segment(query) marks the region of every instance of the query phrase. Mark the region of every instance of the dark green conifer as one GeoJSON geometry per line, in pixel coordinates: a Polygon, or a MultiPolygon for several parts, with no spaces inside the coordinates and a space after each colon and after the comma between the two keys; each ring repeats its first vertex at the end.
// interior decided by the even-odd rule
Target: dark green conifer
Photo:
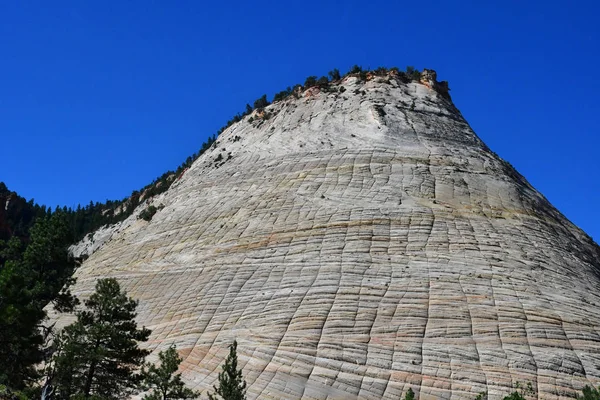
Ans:
{"type": "Polygon", "coordinates": [[[306,78],[304,85],[304,89],[308,89],[309,88],[317,85],[317,77],[315,76],[310,76],[306,78]]]}
{"type": "Polygon", "coordinates": [[[600,400],[600,392],[595,388],[591,386],[587,385],[583,388],[582,392],[583,396],[577,396],[577,399],[582,400],[600,400]]]}
{"type": "Polygon", "coordinates": [[[57,341],[57,350],[55,354],[52,375],[57,399],[70,399],[77,396],[86,399],[96,397],[109,400],[122,399],[133,393],[138,386],[141,375],[135,372],[142,364],[148,352],[138,347],[138,342],[147,340],[150,332],[147,328],[138,329],[135,321],[137,302],[122,292],[118,282],[113,277],[97,281],[96,290],[85,303],[87,309],[78,312],[76,322],[65,328],[57,341]]]}
{"type": "Polygon", "coordinates": [[[339,70],[336,68],[332,69],[334,70],[329,71],[328,75],[329,77],[332,81],[336,81],[341,79],[341,76],[339,70]]]}
{"type": "Polygon", "coordinates": [[[246,383],[242,375],[242,371],[237,369],[237,341],[234,341],[230,347],[230,351],[225,363],[222,367],[223,371],[219,373],[219,386],[214,386],[215,394],[209,394],[209,400],[217,400],[220,398],[224,400],[246,400],[246,383]]]}
{"type": "Polygon", "coordinates": [[[53,301],[55,308],[61,311],[70,311],[76,302],[68,289],[73,282],[71,276],[75,268],[75,262],[69,255],[66,247],[71,241],[71,232],[64,214],[59,211],[48,217],[40,218],[30,230],[29,244],[24,249],[21,240],[14,236],[4,245],[1,253],[0,280],[0,384],[6,384],[15,389],[21,389],[28,383],[35,381],[39,376],[34,366],[44,360],[45,335],[49,331],[41,325],[46,317],[45,306],[53,301]]]}
{"type": "Polygon", "coordinates": [[[327,87],[329,84],[329,79],[325,76],[323,76],[317,80],[316,85],[322,88],[327,87]]]}
{"type": "Polygon", "coordinates": [[[351,67],[348,73],[351,74],[359,74],[359,73],[363,72],[363,70],[361,66],[355,65],[352,67],[351,67]]]}
{"type": "Polygon", "coordinates": [[[262,96],[254,102],[254,109],[260,109],[264,108],[269,105],[266,94],[262,96]]]}
{"type": "Polygon", "coordinates": [[[195,399],[201,394],[186,387],[181,378],[181,374],[176,374],[182,360],[177,353],[176,346],[172,345],[165,351],[159,352],[160,365],[147,364],[143,367],[142,374],[144,378],[144,385],[146,389],[151,389],[150,393],[144,396],[144,400],[160,400],[183,399],[195,399]]]}

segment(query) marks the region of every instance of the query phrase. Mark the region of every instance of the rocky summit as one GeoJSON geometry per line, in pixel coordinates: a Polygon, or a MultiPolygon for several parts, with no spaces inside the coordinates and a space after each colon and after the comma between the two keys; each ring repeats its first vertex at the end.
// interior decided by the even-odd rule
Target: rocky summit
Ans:
{"type": "MultiPolygon", "coordinates": [[[[183,358],[183,379],[192,387],[205,392],[212,388],[234,338],[238,341],[239,364],[248,383],[248,399],[399,399],[411,387],[419,399],[472,399],[485,390],[491,399],[500,399],[518,383],[531,383],[538,399],[572,398],[585,384],[600,384],[600,249],[587,235],[571,223],[518,173],[481,142],[449,98],[447,84],[437,82],[434,71],[425,71],[420,81],[402,79],[397,73],[349,75],[325,88],[297,89],[285,99],[256,110],[225,130],[214,144],[163,193],[145,201],[128,220],[99,230],[72,249],[77,254],[90,254],[76,274],[75,293],[87,297],[100,277],[116,277],[131,296],[140,300],[138,322],[152,330],[151,340],[144,345],[153,351],[151,359],[174,342],[183,358]],[[149,222],[136,217],[152,204],[158,209],[149,222]]],[[[69,322],[69,317],[60,317],[59,325],[69,322]]]]}

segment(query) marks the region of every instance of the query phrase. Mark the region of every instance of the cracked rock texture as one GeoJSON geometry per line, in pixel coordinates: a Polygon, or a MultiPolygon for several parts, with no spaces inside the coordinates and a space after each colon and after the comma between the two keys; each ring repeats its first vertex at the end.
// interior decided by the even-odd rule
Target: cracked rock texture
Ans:
{"type": "Polygon", "coordinates": [[[420,399],[471,399],[486,389],[494,400],[508,393],[516,382],[531,383],[542,399],[568,398],[587,384],[600,384],[600,247],[569,221],[508,164],[499,158],[478,138],[451,102],[421,82],[404,83],[389,75],[362,82],[351,76],[333,86],[345,92],[326,92],[313,88],[256,112],[224,131],[214,148],[202,155],[156,202],[166,205],[148,222],[132,218],[114,229],[100,232],[101,240],[86,250],[92,254],[77,272],[76,294],[89,296],[98,277],[117,277],[130,295],[140,300],[138,321],[154,331],[147,345],[155,354],[175,342],[181,352],[184,377],[189,386],[205,391],[212,388],[232,340],[238,339],[238,354],[251,399],[397,399],[411,387],[420,399]]]}

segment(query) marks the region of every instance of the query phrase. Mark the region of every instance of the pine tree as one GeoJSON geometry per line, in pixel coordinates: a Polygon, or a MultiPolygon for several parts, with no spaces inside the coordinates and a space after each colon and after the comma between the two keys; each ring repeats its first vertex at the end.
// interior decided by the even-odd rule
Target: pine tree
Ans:
{"type": "Polygon", "coordinates": [[[355,65],[351,67],[348,73],[351,74],[358,74],[362,72],[363,72],[363,70],[361,66],[355,65]]]}
{"type": "Polygon", "coordinates": [[[584,400],[600,400],[600,392],[595,388],[588,385],[586,385],[582,390],[583,396],[577,396],[577,399],[584,400]]]}
{"type": "Polygon", "coordinates": [[[317,85],[317,77],[315,76],[311,76],[307,77],[304,83],[304,89],[309,89],[307,88],[313,87],[317,85]]]}
{"type": "Polygon", "coordinates": [[[341,79],[341,76],[339,70],[336,68],[332,69],[334,70],[329,71],[328,75],[329,77],[332,81],[336,81],[341,79]]]}
{"type": "Polygon", "coordinates": [[[152,364],[146,364],[142,370],[142,374],[144,378],[145,387],[153,391],[144,397],[144,400],[159,400],[182,399],[195,399],[201,394],[186,387],[181,378],[181,374],[175,374],[182,360],[177,353],[176,346],[173,345],[165,351],[159,352],[160,366],[156,366],[152,364]]]}
{"type": "Polygon", "coordinates": [[[52,378],[55,386],[57,399],[84,398],[121,399],[134,392],[140,381],[141,375],[134,373],[142,364],[148,352],[138,347],[138,342],[147,340],[150,333],[146,328],[138,329],[135,321],[137,302],[122,292],[117,280],[112,277],[98,280],[95,293],[85,302],[87,310],[78,311],[76,322],[64,329],[57,340],[57,349],[54,359],[52,378]]]}
{"type": "Polygon", "coordinates": [[[415,395],[412,389],[413,388],[409,388],[405,396],[405,400],[413,400],[415,399],[415,395]]]}
{"type": "Polygon", "coordinates": [[[71,277],[76,265],[68,253],[67,246],[71,241],[70,230],[63,212],[58,212],[49,217],[40,218],[30,230],[29,244],[24,249],[20,240],[14,236],[5,244],[0,257],[0,384],[10,385],[14,389],[22,389],[29,383],[34,383],[39,377],[35,366],[44,360],[45,334],[47,330],[42,326],[46,315],[45,306],[52,302],[56,310],[69,311],[76,303],[68,288],[74,281],[71,277]]]}
{"type": "Polygon", "coordinates": [[[411,79],[414,80],[419,80],[421,76],[421,72],[416,69],[416,68],[412,66],[408,66],[407,65],[405,74],[411,79]]]}
{"type": "Polygon", "coordinates": [[[254,102],[253,107],[254,109],[259,110],[264,108],[269,105],[266,94],[262,96],[254,102]]]}
{"type": "MultiPolygon", "coordinates": [[[[242,375],[242,371],[237,369],[237,341],[234,341],[232,345],[229,347],[230,351],[225,363],[222,367],[223,371],[219,373],[219,387],[213,387],[217,395],[218,395],[224,400],[246,400],[246,383],[242,375]]],[[[213,394],[209,394],[209,400],[217,400],[220,398],[213,394]]]]}
{"type": "Polygon", "coordinates": [[[323,88],[323,87],[327,87],[329,84],[329,80],[327,77],[323,76],[317,80],[316,85],[323,88]]]}

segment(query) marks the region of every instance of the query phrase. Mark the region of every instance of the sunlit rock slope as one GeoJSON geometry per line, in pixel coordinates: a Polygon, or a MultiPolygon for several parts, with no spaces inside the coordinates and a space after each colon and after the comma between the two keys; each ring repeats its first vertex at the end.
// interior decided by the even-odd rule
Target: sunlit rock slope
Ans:
{"type": "Polygon", "coordinates": [[[152,200],[162,207],[149,223],[134,217],[108,233],[104,229],[100,244],[77,272],[76,294],[89,295],[98,277],[116,277],[140,305],[139,322],[153,330],[148,346],[156,353],[175,342],[183,358],[184,378],[195,389],[211,389],[232,341],[236,340],[250,399],[398,399],[411,386],[421,399],[471,399],[486,389],[494,400],[508,393],[516,382],[531,382],[541,399],[568,398],[587,383],[600,384],[600,251],[590,238],[567,220],[518,173],[483,144],[450,101],[432,82],[403,82],[392,75],[362,80],[351,76],[333,85],[334,92],[312,88],[245,117],[222,133],[213,149],[205,153],[162,195],[152,200]]]}

